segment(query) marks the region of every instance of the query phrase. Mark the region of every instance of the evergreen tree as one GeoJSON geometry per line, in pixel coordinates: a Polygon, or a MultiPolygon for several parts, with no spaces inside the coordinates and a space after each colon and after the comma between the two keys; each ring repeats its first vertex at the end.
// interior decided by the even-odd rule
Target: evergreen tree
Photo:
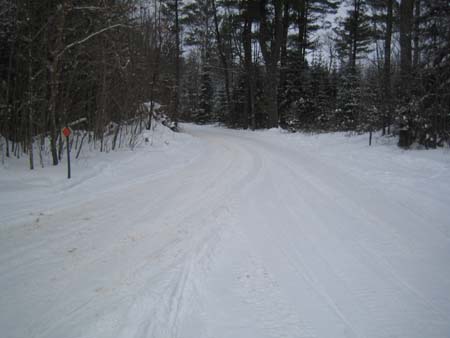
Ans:
{"type": "Polygon", "coordinates": [[[297,41],[297,46],[299,50],[301,60],[305,62],[307,51],[314,48],[314,33],[320,29],[330,25],[330,23],[326,21],[327,15],[331,14],[335,14],[339,5],[341,0],[300,0],[294,2],[295,16],[294,16],[298,30],[297,41]]]}
{"type": "Polygon", "coordinates": [[[198,52],[192,51],[188,56],[185,63],[182,83],[183,91],[181,99],[181,104],[183,113],[182,118],[187,121],[193,120],[198,113],[199,108],[200,86],[201,81],[200,76],[200,65],[199,61],[198,52]]]}
{"type": "Polygon", "coordinates": [[[443,0],[435,0],[431,1],[423,1],[422,5],[420,21],[420,31],[422,42],[421,55],[420,57],[422,69],[418,75],[422,78],[421,85],[413,91],[419,102],[418,117],[416,123],[416,127],[419,131],[415,135],[418,141],[428,146],[442,145],[450,140],[450,113],[450,69],[450,2],[443,0]]]}
{"type": "Polygon", "coordinates": [[[365,56],[370,50],[370,45],[373,39],[373,31],[371,27],[367,4],[365,0],[347,0],[346,4],[351,6],[347,13],[346,17],[340,22],[338,27],[335,29],[337,46],[338,51],[343,62],[353,68],[355,68],[358,59],[365,56]]]}
{"type": "Polygon", "coordinates": [[[335,112],[335,120],[337,129],[349,130],[357,127],[359,116],[362,110],[361,103],[361,80],[360,71],[357,66],[357,60],[366,55],[370,50],[370,45],[373,40],[373,31],[370,24],[370,18],[368,14],[368,9],[367,2],[363,0],[347,0],[346,4],[350,7],[345,18],[339,23],[339,27],[335,29],[336,37],[336,46],[341,59],[341,66],[340,83],[337,94],[337,106],[335,112]]]}
{"type": "Polygon", "coordinates": [[[224,88],[220,86],[216,89],[214,97],[214,105],[213,107],[214,115],[219,123],[226,123],[228,118],[229,110],[228,101],[226,93],[224,88]]]}
{"type": "Polygon", "coordinates": [[[200,91],[199,102],[199,109],[197,114],[194,119],[197,123],[203,123],[210,122],[214,120],[213,113],[213,91],[212,82],[209,64],[205,63],[202,68],[201,77],[200,91]]]}
{"type": "Polygon", "coordinates": [[[331,87],[330,76],[329,72],[325,65],[320,61],[312,65],[311,72],[312,108],[314,112],[314,121],[312,125],[313,129],[323,130],[328,128],[327,124],[325,123],[328,119],[329,112],[333,111],[333,103],[335,99],[334,95],[334,91],[331,87]]]}
{"type": "Polygon", "coordinates": [[[340,85],[338,86],[336,106],[334,121],[334,125],[337,130],[355,130],[358,124],[359,115],[362,111],[361,98],[361,83],[359,71],[358,69],[347,66],[341,72],[339,80],[340,85]]]}
{"type": "Polygon", "coordinates": [[[284,128],[293,130],[300,129],[304,120],[303,116],[306,111],[305,103],[306,103],[307,74],[306,72],[307,68],[306,64],[302,61],[301,51],[297,48],[288,52],[285,76],[285,82],[283,90],[280,96],[280,125],[284,128]]]}

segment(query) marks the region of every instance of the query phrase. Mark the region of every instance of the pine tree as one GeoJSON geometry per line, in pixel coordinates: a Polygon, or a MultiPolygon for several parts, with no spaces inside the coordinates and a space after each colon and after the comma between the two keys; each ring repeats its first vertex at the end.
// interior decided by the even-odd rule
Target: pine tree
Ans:
{"type": "Polygon", "coordinates": [[[359,70],[348,66],[341,71],[339,82],[340,84],[338,88],[335,114],[334,121],[335,128],[338,130],[355,130],[358,124],[359,116],[362,110],[361,101],[361,83],[359,70]]]}
{"type": "Polygon", "coordinates": [[[366,69],[366,73],[361,85],[361,110],[358,122],[356,128],[358,132],[372,132],[382,127],[383,115],[381,111],[382,107],[379,106],[379,102],[383,100],[383,89],[380,85],[379,76],[379,69],[375,66],[371,66],[366,69]]]}
{"type": "Polygon", "coordinates": [[[304,62],[306,57],[307,51],[314,48],[314,33],[325,26],[330,25],[330,23],[326,21],[327,15],[336,13],[340,0],[300,0],[294,2],[296,24],[298,29],[297,42],[300,54],[300,58],[304,62]]]}
{"type": "Polygon", "coordinates": [[[211,77],[210,68],[208,63],[203,65],[201,75],[200,93],[199,100],[199,110],[195,119],[196,122],[201,123],[205,123],[214,121],[213,114],[213,90],[211,77]]]}
{"type": "Polygon", "coordinates": [[[181,100],[181,104],[183,113],[182,117],[184,120],[191,121],[195,119],[195,117],[198,113],[199,108],[200,86],[201,81],[200,76],[200,66],[198,54],[193,50],[188,56],[185,63],[184,67],[184,71],[182,83],[183,90],[181,100]]]}
{"type": "MultiPolygon", "coordinates": [[[[229,110],[228,99],[224,87],[218,86],[216,89],[215,94],[213,97],[214,100],[213,105],[213,110],[214,114],[213,114],[218,122],[222,123],[226,123],[228,118],[229,110]]],[[[231,98],[230,96],[230,100],[231,102],[231,98]]]]}
{"type": "Polygon", "coordinates": [[[373,39],[373,31],[371,27],[367,4],[365,0],[347,0],[346,4],[352,7],[347,12],[346,17],[340,22],[338,27],[334,30],[337,36],[336,42],[338,51],[343,62],[353,68],[355,68],[358,59],[365,56],[370,50],[370,45],[373,39]]]}
{"type": "Polygon", "coordinates": [[[315,129],[323,130],[328,127],[325,123],[328,119],[329,112],[333,110],[334,91],[331,86],[328,69],[325,66],[320,59],[320,61],[312,65],[311,72],[312,107],[314,114],[314,122],[312,122],[312,128],[315,129]]]}
{"type": "Polygon", "coordinates": [[[432,1],[423,1],[422,5],[420,21],[420,30],[422,41],[422,45],[420,58],[422,67],[422,71],[420,73],[422,86],[420,91],[415,90],[416,96],[419,97],[420,106],[419,110],[420,114],[420,124],[416,127],[422,131],[418,140],[428,146],[442,145],[450,140],[450,115],[449,113],[450,107],[450,5],[449,1],[441,0],[436,0],[432,1]]]}
{"type": "Polygon", "coordinates": [[[370,45],[372,42],[374,33],[371,27],[368,12],[367,2],[363,0],[347,0],[346,4],[352,7],[347,11],[347,16],[343,19],[335,30],[337,36],[336,41],[336,46],[341,59],[341,67],[340,84],[337,95],[337,107],[335,112],[336,128],[346,130],[355,129],[358,124],[358,119],[361,112],[361,80],[360,71],[357,66],[357,60],[366,55],[370,50],[370,45]]]}
{"type": "Polygon", "coordinates": [[[213,6],[212,8],[210,0],[197,0],[199,1],[192,2],[185,5],[182,10],[182,18],[181,23],[185,26],[184,33],[184,43],[188,46],[194,46],[200,48],[202,57],[203,60],[206,56],[206,53],[210,53],[214,39],[213,6]]]}
{"type": "Polygon", "coordinates": [[[305,110],[307,80],[306,65],[302,60],[301,53],[299,49],[288,51],[285,78],[285,84],[282,92],[280,96],[280,123],[281,127],[296,131],[302,127],[303,117],[305,110]]]}

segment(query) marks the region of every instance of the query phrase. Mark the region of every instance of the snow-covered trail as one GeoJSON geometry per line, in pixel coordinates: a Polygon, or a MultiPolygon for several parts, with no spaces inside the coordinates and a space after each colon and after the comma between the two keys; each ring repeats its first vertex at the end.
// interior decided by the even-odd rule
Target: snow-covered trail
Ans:
{"type": "Polygon", "coordinates": [[[4,337],[157,337],[243,337],[449,337],[450,330],[450,161],[415,158],[415,154],[391,153],[387,147],[369,149],[353,144],[331,145],[312,137],[296,138],[269,132],[254,133],[188,125],[184,127],[198,142],[192,145],[197,151],[188,161],[175,151],[171,166],[155,174],[145,170],[153,155],[144,153],[109,170],[108,174],[69,189],[71,196],[66,204],[51,198],[54,194],[30,200],[35,209],[26,209],[26,216],[6,201],[0,209],[9,223],[0,234],[0,328],[4,337]],[[36,218],[32,223],[26,218],[31,211],[36,218]]]}

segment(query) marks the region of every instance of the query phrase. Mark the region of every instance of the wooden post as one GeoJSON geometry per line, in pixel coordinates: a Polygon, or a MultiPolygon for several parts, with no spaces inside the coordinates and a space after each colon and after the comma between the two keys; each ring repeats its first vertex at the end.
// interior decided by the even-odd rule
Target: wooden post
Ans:
{"type": "Polygon", "coordinates": [[[69,127],[65,127],[64,129],[63,127],[62,133],[66,138],[67,155],[68,167],[68,179],[72,178],[71,177],[71,173],[70,158],[70,145],[69,138],[71,134],[71,130],[69,127]]]}
{"type": "Polygon", "coordinates": [[[67,154],[68,170],[68,179],[72,178],[71,177],[71,172],[70,155],[70,147],[69,136],[66,136],[67,148],[67,154]]]}

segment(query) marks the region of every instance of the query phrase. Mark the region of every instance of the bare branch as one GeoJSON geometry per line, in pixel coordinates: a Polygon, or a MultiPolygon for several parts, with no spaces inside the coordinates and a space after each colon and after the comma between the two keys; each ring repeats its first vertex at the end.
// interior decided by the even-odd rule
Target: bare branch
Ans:
{"type": "Polygon", "coordinates": [[[86,6],[80,7],[82,6],[76,6],[78,7],[74,7],[71,9],[78,10],[83,10],[98,11],[102,11],[106,9],[104,7],[92,6],[86,6]]]}
{"type": "Polygon", "coordinates": [[[94,37],[103,33],[110,30],[120,27],[124,27],[129,28],[129,26],[122,24],[116,24],[111,26],[102,29],[96,32],[91,34],[83,39],[72,43],[67,45],[58,55],[58,57],[60,57],[68,50],[74,47],[82,44],[86,42],[94,37]]]}

